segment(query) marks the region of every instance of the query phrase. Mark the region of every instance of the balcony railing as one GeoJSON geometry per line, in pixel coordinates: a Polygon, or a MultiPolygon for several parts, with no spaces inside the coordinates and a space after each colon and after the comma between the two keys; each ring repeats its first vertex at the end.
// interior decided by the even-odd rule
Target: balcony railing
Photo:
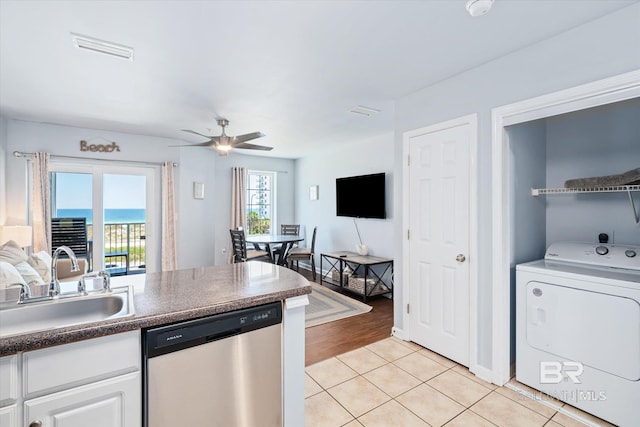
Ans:
{"type": "MultiPolygon", "coordinates": [[[[145,273],[146,269],[146,256],[145,223],[113,223],[104,225],[104,246],[105,268],[111,275],[124,275],[145,273]]],[[[90,243],[93,239],[93,232],[92,225],[88,225],[87,228],[90,243]]],[[[90,248],[90,258],[93,252],[90,248]]]]}

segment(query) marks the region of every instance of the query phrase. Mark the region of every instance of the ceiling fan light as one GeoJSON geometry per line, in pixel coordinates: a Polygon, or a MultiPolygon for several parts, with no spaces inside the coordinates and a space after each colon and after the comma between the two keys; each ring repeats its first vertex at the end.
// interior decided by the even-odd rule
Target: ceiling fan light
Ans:
{"type": "Polygon", "coordinates": [[[216,148],[219,152],[224,153],[228,153],[231,149],[232,148],[231,145],[217,145],[216,148]]]}
{"type": "Polygon", "coordinates": [[[466,8],[469,14],[473,17],[481,16],[486,14],[491,8],[494,0],[468,0],[466,4],[466,8]]]}

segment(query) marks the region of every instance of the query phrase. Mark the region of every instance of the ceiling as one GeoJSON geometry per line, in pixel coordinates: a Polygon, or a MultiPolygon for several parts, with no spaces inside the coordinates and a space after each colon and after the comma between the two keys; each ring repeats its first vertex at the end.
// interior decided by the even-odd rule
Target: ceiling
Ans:
{"type": "Polygon", "coordinates": [[[252,142],[275,147],[272,152],[256,154],[288,158],[304,157],[313,151],[393,132],[394,101],[429,85],[637,2],[633,0],[496,0],[490,13],[473,19],[465,10],[466,0],[374,1],[110,1],[0,0],[0,113],[5,117],[201,142],[206,139],[179,131],[184,128],[211,135],[220,134],[215,118],[224,117],[231,121],[226,133],[233,135],[262,130],[267,136],[252,142]],[[135,48],[134,62],[75,48],[70,37],[72,32],[135,48]],[[381,111],[371,118],[347,111],[360,105],[381,111]]]}

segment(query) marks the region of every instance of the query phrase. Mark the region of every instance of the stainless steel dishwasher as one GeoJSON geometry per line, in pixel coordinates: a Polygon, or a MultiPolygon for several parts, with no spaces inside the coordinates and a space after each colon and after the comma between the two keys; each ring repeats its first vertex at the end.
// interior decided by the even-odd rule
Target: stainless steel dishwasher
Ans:
{"type": "Polygon", "coordinates": [[[279,302],[146,330],[143,336],[143,347],[145,378],[143,393],[145,405],[145,427],[204,426],[236,427],[283,426],[282,355],[282,306],[279,302]]]}

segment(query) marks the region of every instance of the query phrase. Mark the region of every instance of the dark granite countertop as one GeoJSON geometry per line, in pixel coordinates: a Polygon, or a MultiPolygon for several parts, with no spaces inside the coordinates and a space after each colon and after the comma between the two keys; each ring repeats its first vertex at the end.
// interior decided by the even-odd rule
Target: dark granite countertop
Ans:
{"type": "MultiPolygon", "coordinates": [[[[188,269],[159,273],[150,273],[140,277],[128,276],[114,278],[112,286],[129,285],[133,287],[135,315],[86,324],[45,330],[0,338],[0,356],[83,340],[123,332],[167,324],[259,305],[311,293],[311,287],[305,278],[292,270],[263,262],[249,262],[235,264],[188,269]]],[[[18,292],[14,288],[10,292],[18,292]]]]}

